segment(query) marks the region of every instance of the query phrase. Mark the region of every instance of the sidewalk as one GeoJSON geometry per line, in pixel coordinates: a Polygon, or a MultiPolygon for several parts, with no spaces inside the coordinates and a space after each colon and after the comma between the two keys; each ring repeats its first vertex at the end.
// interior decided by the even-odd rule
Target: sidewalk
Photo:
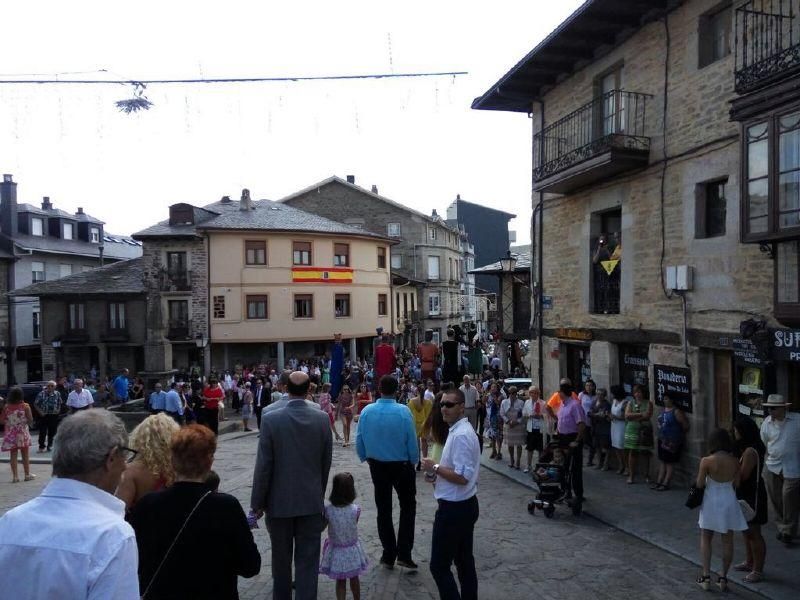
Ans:
{"type": "MultiPolygon", "coordinates": [[[[604,472],[584,467],[584,484],[586,500],[583,505],[584,513],[604,523],[700,566],[698,510],[689,510],[684,505],[688,489],[679,487],[663,492],[655,492],[642,482],[630,486],[625,483],[626,478],[611,471],[604,472]]],[[[800,543],[788,548],[775,539],[777,530],[771,521],[762,530],[767,546],[765,581],[758,584],[746,584],[741,581],[743,574],[730,570],[729,577],[732,586],[740,586],[767,598],[776,599],[796,598],[800,587],[800,543]]],[[[535,490],[535,485],[528,474],[508,468],[506,460],[499,461],[489,459],[490,451],[484,450],[481,459],[482,466],[535,490]]],[[[737,534],[734,543],[734,565],[744,559],[744,548],[741,535],[737,534]]],[[[720,536],[715,536],[712,554],[712,571],[720,568],[720,536]]],[[[571,510],[565,505],[559,505],[555,515],[571,515],[571,510]]],[[[538,510],[531,519],[546,518],[538,510]]],[[[687,576],[695,577],[696,573],[687,573],[687,576]]],[[[523,451],[523,469],[526,455],[523,451]]],[[[536,496],[532,490],[531,499],[536,496]]]]}

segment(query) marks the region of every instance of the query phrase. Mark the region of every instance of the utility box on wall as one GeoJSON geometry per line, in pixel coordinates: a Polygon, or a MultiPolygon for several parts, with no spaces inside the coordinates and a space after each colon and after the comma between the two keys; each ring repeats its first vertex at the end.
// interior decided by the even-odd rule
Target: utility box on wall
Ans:
{"type": "Polygon", "coordinates": [[[676,266],[670,266],[666,267],[666,287],[672,291],[691,291],[693,286],[693,280],[692,267],[688,265],[680,265],[676,266]]]}

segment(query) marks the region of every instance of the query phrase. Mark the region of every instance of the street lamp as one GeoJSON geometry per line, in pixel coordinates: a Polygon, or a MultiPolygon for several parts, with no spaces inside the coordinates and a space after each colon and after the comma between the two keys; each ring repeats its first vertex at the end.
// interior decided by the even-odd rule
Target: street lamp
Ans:
{"type": "Polygon", "coordinates": [[[197,348],[200,352],[200,363],[201,381],[204,381],[205,371],[205,354],[204,350],[208,344],[208,339],[204,333],[200,333],[198,332],[195,336],[195,344],[197,348]]]}
{"type": "Polygon", "coordinates": [[[516,256],[512,255],[511,251],[508,250],[505,257],[500,259],[501,269],[505,273],[514,272],[516,266],[517,260],[516,256]]]}

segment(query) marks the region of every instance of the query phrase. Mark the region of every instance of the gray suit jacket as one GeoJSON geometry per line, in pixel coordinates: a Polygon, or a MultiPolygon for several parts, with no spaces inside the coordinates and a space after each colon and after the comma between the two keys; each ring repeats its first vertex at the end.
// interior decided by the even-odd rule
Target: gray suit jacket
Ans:
{"type": "MultiPolygon", "coordinates": [[[[289,402],[288,396],[278,401],[272,403],[267,406],[262,414],[269,413],[286,407],[289,402]]],[[[321,410],[320,405],[315,402],[304,400],[307,406],[321,410]]]]}
{"type": "Polygon", "coordinates": [[[318,514],[322,514],[324,507],[324,499],[332,458],[332,440],[329,418],[325,412],[310,406],[302,399],[290,399],[285,408],[262,413],[259,445],[253,480],[251,507],[255,510],[263,509],[269,518],[286,518],[318,514]]]}

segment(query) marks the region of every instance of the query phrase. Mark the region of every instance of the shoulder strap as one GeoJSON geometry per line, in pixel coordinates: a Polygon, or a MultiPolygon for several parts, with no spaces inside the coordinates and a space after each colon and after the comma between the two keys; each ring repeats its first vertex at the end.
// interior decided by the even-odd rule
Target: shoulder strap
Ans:
{"type": "Polygon", "coordinates": [[[181,527],[172,542],[153,575],[144,592],[140,598],[144,600],[175,545],[191,518],[205,498],[213,492],[209,490],[199,499],[189,514],[181,527]]]}

